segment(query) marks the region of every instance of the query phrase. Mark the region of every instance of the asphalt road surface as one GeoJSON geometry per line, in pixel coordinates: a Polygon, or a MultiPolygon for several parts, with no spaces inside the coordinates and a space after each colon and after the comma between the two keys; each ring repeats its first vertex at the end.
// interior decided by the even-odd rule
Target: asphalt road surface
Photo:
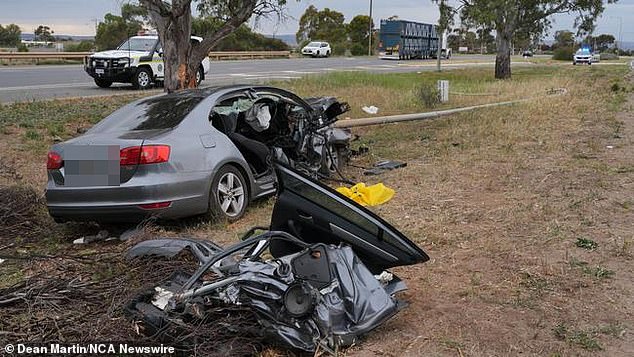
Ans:
{"type": "MultiPolygon", "coordinates": [[[[271,80],[285,80],[334,71],[405,72],[435,70],[436,60],[415,60],[407,61],[385,60],[369,57],[347,58],[339,57],[329,58],[303,58],[256,60],[212,61],[210,70],[201,86],[225,84],[261,82],[271,80]]],[[[10,66],[0,67],[0,103],[6,103],[68,97],[124,94],[133,91],[130,84],[115,84],[110,88],[105,89],[97,87],[91,78],[83,70],[82,65],[48,65],[44,66],[10,66]]],[[[494,56],[465,55],[455,57],[447,61],[443,60],[443,68],[456,68],[472,66],[493,66],[494,56]]]]}

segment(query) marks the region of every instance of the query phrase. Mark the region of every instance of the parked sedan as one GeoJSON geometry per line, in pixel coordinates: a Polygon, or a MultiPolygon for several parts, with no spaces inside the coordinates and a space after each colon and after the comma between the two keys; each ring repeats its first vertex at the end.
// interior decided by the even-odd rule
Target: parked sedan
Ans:
{"type": "Polygon", "coordinates": [[[274,193],[276,177],[270,165],[272,158],[306,171],[325,172],[336,170],[343,161],[350,134],[330,125],[349,107],[331,97],[302,99],[290,92],[275,87],[236,85],[190,90],[140,99],[117,110],[79,137],[52,146],[47,161],[48,180],[46,197],[49,213],[56,220],[137,221],[151,215],[172,219],[206,213],[215,218],[235,220],[241,217],[250,201],[274,193]]]}

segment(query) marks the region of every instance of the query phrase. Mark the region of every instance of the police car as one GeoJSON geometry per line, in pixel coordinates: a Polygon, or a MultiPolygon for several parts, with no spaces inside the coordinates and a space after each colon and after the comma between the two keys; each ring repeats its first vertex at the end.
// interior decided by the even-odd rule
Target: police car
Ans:
{"type": "Polygon", "coordinates": [[[573,65],[576,65],[580,63],[586,63],[589,65],[600,61],[600,56],[596,54],[593,53],[589,47],[585,46],[582,46],[573,56],[573,65]]]}
{"type": "MultiPolygon", "coordinates": [[[[141,35],[131,37],[121,44],[117,49],[94,53],[84,58],[84,69],[93,78],[97,86],[104,88],[110,87],[113,82],[131,83],[136,89],[147,89],[155,82],[164,80],[164,68],[162,48],[157,35],[141,35]]],[[[196,74],[197,85],[203,80],[210,67],[209,58],[204,58],[196,74]]],[[[203,38],[192,36],[191,41],[201,42],[203,38]]]]}

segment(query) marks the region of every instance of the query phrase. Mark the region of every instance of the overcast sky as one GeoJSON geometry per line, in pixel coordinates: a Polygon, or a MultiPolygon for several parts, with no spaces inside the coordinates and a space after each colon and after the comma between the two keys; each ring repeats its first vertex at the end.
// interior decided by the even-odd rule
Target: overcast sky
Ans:
{"type": "MultiPolygon", "coordinates": [[[[0,24],[17,23],[24,32],[31,32],[40,24],[48,25],[58,34],[95,35],[95,22],[101,20],[107,12],[119,14],[120,5],[128,0],[0,0],[0,24]]],[[[277,24],[273,21],[264,21],[258,24],[257,31],[269,34],[294,34],[298,26],[298,21],[305,9],[311,4],[320,9],[326,7],[342,12],[348,21],[357,14],[368,14],[369,0],[306,0],[300,1],[288,0],[287,8],[290,18],[284,23],[277,24]]],[[[381,18],[397,15],[403,19],[433,23],[437,21],[438,13],[435,5],[429,0],[373,0],[373,17],[376,25],[381,18]]],[[[621,0],[616,4],[610,4],[598,22],[596,33],[613,33],[618,41],[619,24],[622,20],[622,41],[634,41],[634,0],[621,0]]],[[[573,15],[556,16],[552,32],[561,29],[571,29],[573,21],[573,15]]]]}

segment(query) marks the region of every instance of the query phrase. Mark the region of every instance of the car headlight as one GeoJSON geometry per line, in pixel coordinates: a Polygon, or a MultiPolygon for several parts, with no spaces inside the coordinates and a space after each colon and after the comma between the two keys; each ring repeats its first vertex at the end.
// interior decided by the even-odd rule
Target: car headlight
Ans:
{"type": "Polygon", "coordinates": [[[118,61],[119,66],[122,67],[126,67],[130,66],[131,59],[129,58],[120,58],[118,61]]]}
{"type": "Polygon", "coordinates": [[[96,61],[94,60],[91,61],[91,66],[94,67],[96,66],[96,61]]]}

